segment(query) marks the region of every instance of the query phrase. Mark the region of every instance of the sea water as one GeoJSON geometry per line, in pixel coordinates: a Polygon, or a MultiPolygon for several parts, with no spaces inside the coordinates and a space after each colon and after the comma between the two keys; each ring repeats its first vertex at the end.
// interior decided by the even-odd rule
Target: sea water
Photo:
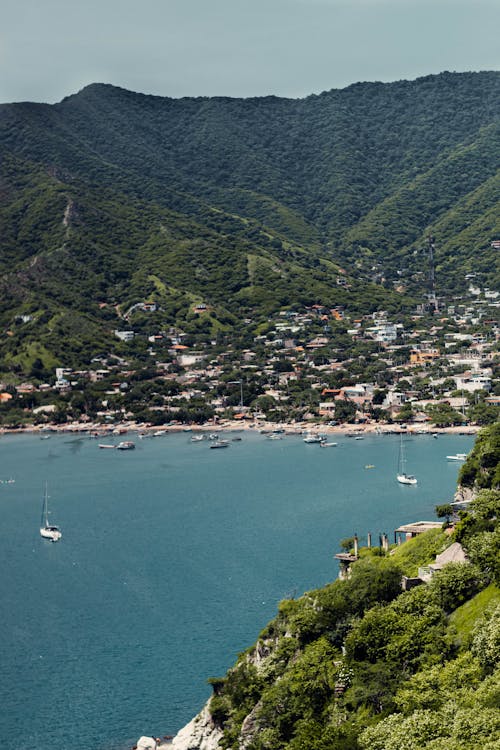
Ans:
{"type": "Polygon", "coordinates": [[[446,455],[471,450],[472,436],[407,436],[405,449],[408,471],[418,477],[418,486],[401,486],[396,480],[399,437],[377,435],[358,440],[339,435],[337,448],[305,444],[299,435],[271,441],[261,434],[244,432],[225,450],[209,450],[209,441],[191,442],[189,432],[141,440],[135,435],[122,436],[137,443],[134,451],[99,450],[97,439],[75,435],[11,435],[0,438],[1,575],[0,584],[0,744],[26,750],[120,750],[131,747],[139,736],[173,734],[196,714],[210,694],[207,677],[222,676],[276,613],[278,602],[334,580],[339,570],[333,557],[341,539],[357,533],[362,541],[370,530],[375,544],[381,532],[392,533],[401,523],[435,519],[434,506],[451,500],[460,464],[446,460],[446,455]],[[41,539],[39,529],[45,481],[48,485],[50,521],[59,524],[64,535],[57,545],[41,539]]]}

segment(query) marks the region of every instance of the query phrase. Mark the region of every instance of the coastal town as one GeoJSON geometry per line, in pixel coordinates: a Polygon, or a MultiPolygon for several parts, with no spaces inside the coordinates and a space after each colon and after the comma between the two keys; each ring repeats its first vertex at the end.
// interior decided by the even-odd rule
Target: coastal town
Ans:
{"type": "MultiPolygon", "coordinates": [[[[213,333],[209,306],[198,302],[191,311],[198,333],[173,327],[156,328],[161,312],[153,301],[139,301],[119,317],[124,326],[113,329],[118,345],[114,352],[94,357],[89,367],[76,369],[61,366],[48,371],[40,361],[34,362],[28,380],[15,375],[0,383],[0,429],[117,429],[124,425],[157,428],[289,425],[305,429],[315,426],[331,429],[354,424],[360,429],[386,430],[401,425],[414,429],[466,428],[470,431],[497,420],[500,401],[499,362],[499,292],[480,287],[473,273],[463,279],[467,292],[452,304],[434,299],[432,304],[418,304],[411,315],[380,310],[361,316],[340,305],[289,306],[263,322],[245,319],[237,331],[213,333]]],[[[29,318],[15,321],[17,326],[29,325],[29,318]]]]}

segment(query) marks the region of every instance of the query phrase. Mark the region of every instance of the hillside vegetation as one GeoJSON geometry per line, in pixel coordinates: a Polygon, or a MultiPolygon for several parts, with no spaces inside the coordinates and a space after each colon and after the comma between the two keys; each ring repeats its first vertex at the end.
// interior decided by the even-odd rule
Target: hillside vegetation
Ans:
{"type": "Polygon", "coordinates": [[[50,358],[61,362],[60,335],[69,336],[69,366],[88,361],[92,340],[95,352],[114,350],[113,328],[122,326],[120,313],[139,300],[154,300],[163,312],[154,319],[159,326],[184,324],[194,301],[212,305],[211,332],[237,329],[248,316],[258,325],[272,312],[292,303],[347,304],[352,312],[367,312],[381,306],[390,310],[409,310],[425,295],[424,253],[429,232],[435,234],[438,294],[450,294],[463,283],[464,273],[473,269],[486,286],[495,284],[495,251],[490,242],[498,235],[500,73],[445,74],[389,84],[363,83],[298,100],[270,97],[249,99],[211,98],[170,99],[139,94],[96,83],[54,105],[25,103],[0,106],[0,282],[2,286],[0,325],[9,335],[0,342],[0,352],[8,362],[26,361],[33,340],[40,341],[50,358]],[[30,325],[18,329],[16,316],[31,315],[30,325]],[[338,287],[337,278],[343,273],[351,288],[338,287]]]}
{"type": "MultiPolygon", "coordinates": [[[[297,600],[282,601],[277,617],[265,628],[254,647],[243,654],[224,678],[210,680],[215,691],[208,706],[217,732],[222,730],[221,747],[252,750],[446,750],[472,750],[478,746],[492,750],[500,745],[500,720],[498,709],[500,694],[500,583],[499,534],[500,490],[492,477],[487,483],[483,478],[483,487],[451,535],[439,530],[416,537],[384,556],[382,549],[363,550],[348,579],[336,581],[297,600]],[[467,552],[469,563],[449,563],[426,584],[401,592],[401,575],[415,576],[418,567],[426,565],[454,541],[459,541],[467,552]]],[[[497,426],[483,431],[470,458],[479,467],[490,461],[491,441],[497,426]]],[[[498,444],[495,451],[497,465],[500,457],[498,444]]]]}

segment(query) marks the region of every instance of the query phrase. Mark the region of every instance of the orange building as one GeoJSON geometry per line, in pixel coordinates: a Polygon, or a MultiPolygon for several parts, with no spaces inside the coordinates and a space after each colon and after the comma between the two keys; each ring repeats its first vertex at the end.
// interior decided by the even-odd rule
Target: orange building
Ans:
{"type": "Polygon", "coordinates": [[[430,349],[426,350],[411,350],[410,355],[410,364],[418,365],[423,364],[434,361],[440,357],[440,353],[439,349],[430,349]]]}

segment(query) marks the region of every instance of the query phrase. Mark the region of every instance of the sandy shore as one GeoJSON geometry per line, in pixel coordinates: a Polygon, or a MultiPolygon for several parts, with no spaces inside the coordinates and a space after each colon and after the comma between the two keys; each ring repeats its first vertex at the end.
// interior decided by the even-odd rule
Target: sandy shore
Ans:
{"type": "Polygon", "coordinates": [[[72,423],[61,425],[32,426],[15,429],[0,428],[0,434],[40,433],[45,435],[49,432],[64,433],[79,433],[97,436],[123,435],[129,432],[136,432],[140,434],[165,434],[173,432],[216,433],[224,431],[243,431],[272,432],[279,431],[285,434],[302,434],[308,432],[324,434],[348,434],[352,435],[375,434],[468,434],[473,435],[480,431],[480,427],[475,425],[438,428],[430,424],[416,425],[381,424],[377,423],[326,425],[321,423],[301,422],[287,424],[248,420],[222,420],[216,423],[211,422],[201,425],[184,426],[180,425],[168,425],[154,426],[131,421],[110,425],[104,425],[95,423],[72,423]]]}

